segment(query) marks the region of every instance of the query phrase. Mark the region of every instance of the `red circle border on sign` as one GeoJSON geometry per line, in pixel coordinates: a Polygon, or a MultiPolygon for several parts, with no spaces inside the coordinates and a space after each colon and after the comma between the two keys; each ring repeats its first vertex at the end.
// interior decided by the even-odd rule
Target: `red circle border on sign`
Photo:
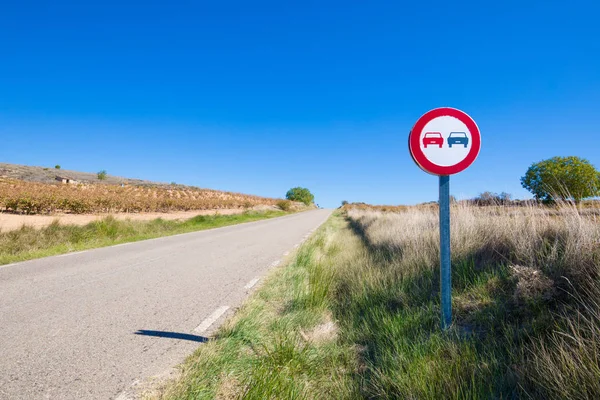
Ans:
{"type": "Polygon", "coordinates": [[[481,138],[479,130],[474,120],[468,115],[460,110],[448,107],[443,107],[431,110],[420,117],[412,129],[409,136],[409,150],[412,157],[416,164],[426,172],[434,175],[443,176],[455,174],[464,170],[470,166],[478,156],[481,146],[481,138]],[[426,158],[420,146],[420,139],[421,133],[426,124],[434,119],[443,116],[450,116],[459,120],[465,124],[471,133],[472,145],[467,157],[455,165],[447,166],[441,166],[433,163],[426,158]]]}

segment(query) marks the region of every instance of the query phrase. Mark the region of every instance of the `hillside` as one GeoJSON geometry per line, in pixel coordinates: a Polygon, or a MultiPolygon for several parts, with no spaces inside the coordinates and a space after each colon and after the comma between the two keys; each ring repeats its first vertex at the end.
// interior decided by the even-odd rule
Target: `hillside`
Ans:
{"type": "Polygon", "coordinates": [[[20,180],[29,182],[48,183],[55,183],[57,176],[70,178],[83,183],[106,184],[120,184],[125,183],[133,185],[166,185],[163,183],[159,183],[138,179],[133,179],[125,178],[109,175],[107,175],[105,180],[99,180],[96,173],[91,173],[68,170],[58,169],[51,167],[29,166],[4,163],[0,163],[0,178],[20,180]]]}
{"type": "Polygon", "coordinates": [[[99,180],[96,174],[64,170],[7,164],[0,164],[0,211],[22,214],[42,214],[65,213],[83,214],[88,213],[121,213],[164,212],[225,209],[248,209],[263,206],[275,206],[278,199],[178,185],[172,185],[141,180],[108,176],[103,180],[99,180]],[[56,180],[56,176],[69,179],[71,183],[63,183],[56,180]]]}

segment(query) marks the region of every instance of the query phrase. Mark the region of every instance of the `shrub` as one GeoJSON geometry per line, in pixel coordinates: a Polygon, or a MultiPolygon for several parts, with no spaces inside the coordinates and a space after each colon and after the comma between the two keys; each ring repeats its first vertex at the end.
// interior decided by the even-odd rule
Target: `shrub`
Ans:
{"type": "Polygon", "coordinates": [[[100,180],[105,180],[107,177],[107,172],[104,170],[97,172],[97,178],[100,180]]]}
{"type": "Polygon", "coordinates": [[[469,201],[472,203],[482,206],[487,206],[510,205],[512,202],[512,195],[503,191],[499,194],[489,191],[485,191],[475,198],[469,201]]]}
{"type": "Polygon", "coordinates": [[[61,166],[57,164],[57,166],[56,164],[54,168],[60,170],[61,168],[61,166]]]}
{"type": "Polygon", "coordinates": [[[292,203],[291,201],[287,200],[281,200],[277,202],[277,207],[284,211],[288,211],[291,209],[292,203]]]}
{"type": "Polygon", "coordinates": [[[301,202],[307,205],[309,205],[314,202],[314,195],[306,188],[296,187],[291,189],[286,193],[286,197],[288,200],[301,202]]]}

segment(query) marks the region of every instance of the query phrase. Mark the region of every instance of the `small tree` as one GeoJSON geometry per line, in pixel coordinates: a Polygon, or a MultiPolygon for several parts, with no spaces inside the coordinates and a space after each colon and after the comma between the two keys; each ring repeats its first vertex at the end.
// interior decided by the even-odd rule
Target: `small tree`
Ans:
{"type": "Polygon", "coordinates": [[[100,180],[105,180],[107,178],[107,174],[106,170],[102,170],[97,173],[97,178],[100,180]]]}
{"type": "Polygon", "coordinates": [[[56,166],[55,164],[55,169],[60,170],[61,168],[61,166],[57,164],[56,166]]]}
{"type": "Polygon", "coordinates": [[[600,186],[600,174],[588,160],[573,156],[569,157],[555,157],[532,164],[521,179],[522,186],[533,194],[536,199],[549,202],[555,199],[569,200],[571,199],[578,203],[585,198],[598,195],[600,186]]]}
{"type": "Polygon", "coordinates": [[[307,205],[309,205],[314,202],[314,195],[306,188],[296,187],[291,189],[286,193],[286,197],[288,200],[301,202],[307,205]]]}
{"type": "Polygon", "coordinates": [[[341,202],[342,207],[343,206],[344,206],[348,204],[348,201],[344,200],[341,202]]]}

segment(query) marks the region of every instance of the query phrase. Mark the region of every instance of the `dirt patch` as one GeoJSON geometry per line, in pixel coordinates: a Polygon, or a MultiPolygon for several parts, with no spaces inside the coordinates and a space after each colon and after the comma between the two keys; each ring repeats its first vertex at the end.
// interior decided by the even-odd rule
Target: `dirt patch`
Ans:
{"type": "Polygon", "coordinates": [[[515,265],[510,267],[513,278],[517,283],[514,297],[517,302],[536,300],[548,300],[552,298],[555,293],[552,280],[546,276],[539,270],[530,267],[515,265]]]}
{"type": "MultiPolygon", "coordinates": [[[[207,210],[189,211],[166,213],[128,213],[106,214],[67,214],[45,215],[20,215],[16,214],[0,213],[0,231],[4,232],[18,229],[25,225],[37,228],[42,228],[50,225],[53,221],[58,220],[61,224],[80,225],[85,225],[89,223],[106,217],[110,215],[120,220],[147,221],[159,218],[167,220],[184,220],[192,218],[199,215],[230,215],[243,213],[245,209],[221,209],[217,210],[207,210]]],[[[274,207],[266,207],[260,207],[260,210],[277,209],[274,207]]]]}
{"type": "Polygon", "coordinates": [[[331,315],[327,314],[325,317],[323,322],[312,329],[311,331],[307,332],[300,331],[300,334],[305,341],[315,343],[320,343],[334,340],[337,336],[338,332],[338,328],[331,315]]]}
{"type": "Polygon", "coordinates": [[[241,384],[235,377],[231,375],[221,374],[220,384],[219,385],[218,390],[215,396],[216,400],[234,400],[239,399],[242,392],[243,388],[241,384]]]}

